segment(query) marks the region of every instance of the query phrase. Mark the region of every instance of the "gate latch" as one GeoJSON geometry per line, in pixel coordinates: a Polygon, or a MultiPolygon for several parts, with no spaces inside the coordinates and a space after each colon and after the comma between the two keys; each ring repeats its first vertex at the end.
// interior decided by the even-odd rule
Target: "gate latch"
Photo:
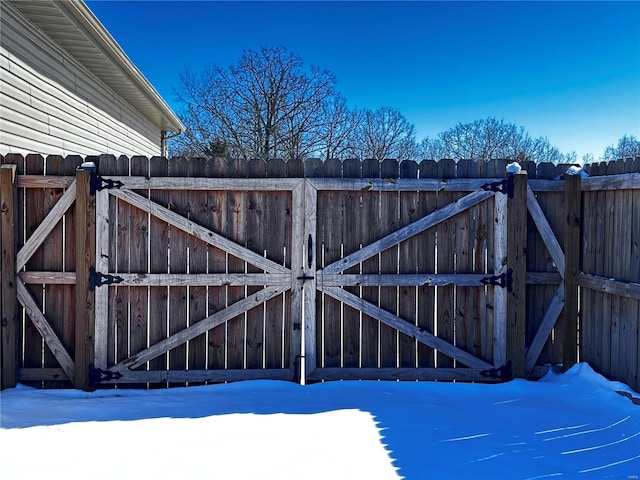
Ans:
{"type": "Polygon", "coordinates": [[[482,190],[488,191],[499,192],[508,195],[508,198],[513,198],[514,194],[514,182],[513,175],[508,175],[506,178],[500,181],[487,183],[482,186],[482,190]]]}
{"type": "Polygon", "coordinates": [[[95,196],[96,192],[105,189],[121,188],[125,184],[121,181],[114,181],[113,179],[105,178],[92,171],[90,175],[90,195],[95,196]]]}
{"type": "Polygon", "coordinates": [[[498,368],[494,368],[480,371],[480,374],[482,377],[495,379],[499,379],[503,381],[510,381],[513,377],[512,366],[512,362],[508,360],[507,364],[502,366],[498,368]]]}
{"type": "Polygon", "coordinates": [[[512,292],[512,273],[513,271],[510,267],[506,272],[499,275],[489,276],[485,277],[480,280],[482,284],[492,286],[490,285],[506,288],[508,292],[512,292]]]}
{"type": "Polygon", "coordinates": [[[123,375],[119,372],[114,372],[107,370],[103,370],[99,368],[95,368],[93,364],[89,364],[89,388],[93,390],[97,385],[103,381],[114,380],[122,378],[123,375]]]}
{"type": "Polygon", "coordinates": [[[93,266],[89,270],[89,290],[94,292],[95,287],[105,285],[116,284],[125,280],[122,277],[114,275],[108,274],[104,274],[95,270],[93,266]]]}

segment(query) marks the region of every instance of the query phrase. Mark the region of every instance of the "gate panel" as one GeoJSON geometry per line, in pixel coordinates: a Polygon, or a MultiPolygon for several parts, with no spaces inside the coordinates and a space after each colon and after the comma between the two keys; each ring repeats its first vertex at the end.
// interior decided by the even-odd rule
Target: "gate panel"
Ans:
{"type": "MultiPolygon", "coordinates": [[[[291,237],[292,187],[300,181],[287,182],[281,187],[276,179],[244,183],[209,180],[205,173],[225,171],[228,165],[202,160],[172,160],[182,164],[170,163],[166,186],[140,177],[116,177],[126,186],[109,192],[112,216],[110,274],[121,277],[122,282],[108,286],[113,303],[110,310],[107,342],[111,351],[107,364],[109,373],[103,383],[154,383],[166,381],[172,385],[194,384],[245,378],[292,378],[293,372],[289,370],[290,295],[284,292],[291,286],[291,237]],[[166,204],[148,203],[149,198],[166,204]]],[[[245,175],[246,161],[232,165],[235,175],[245,175]]],[[[163,174],[167,171],[157,166],[158,173],[163,174]]]]}

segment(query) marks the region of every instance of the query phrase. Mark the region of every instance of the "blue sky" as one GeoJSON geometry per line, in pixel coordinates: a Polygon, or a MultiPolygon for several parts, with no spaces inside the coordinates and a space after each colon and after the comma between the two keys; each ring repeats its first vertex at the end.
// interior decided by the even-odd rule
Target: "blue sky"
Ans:
{"type": "Polygon", "coordinates": [[[456,125],[492,116],[522,126],[534,137],[545,136],[563,152],[592,153],[597,158],[624,134],[640,136],[640,2],[271,2],[165,1],[141,1],[90,1],[86,2],[131,59],[177,113],[181,107],[172,91],[179,86],[179,72],[186,66],[197,72],[212,64],[228,66],[237,62],[243,50],[271,46],[283,46],[299,54],[307,65],[314,64],[333,72],[337,78],[337,88],[353,107],[377,108],[385,105],[399,109],[416,128],[418,140],[426,136],[433,136],[456,125]]]}

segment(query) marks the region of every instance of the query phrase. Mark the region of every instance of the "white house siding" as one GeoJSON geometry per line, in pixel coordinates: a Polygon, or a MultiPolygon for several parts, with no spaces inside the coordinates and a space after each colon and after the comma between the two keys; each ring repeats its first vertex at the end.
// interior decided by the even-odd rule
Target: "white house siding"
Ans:
{"type": "Polygon", "coordinates": [[[33,153],[63,155],[92,155],[104,153],[119,155],[137,155],[152,156],[161,154],[161,131],[126,102],[115,94],[98,79],[80,65],[77,61],[45,35],[33,27],[22,15],[9,5],[3,4],[0,23],[0,154],[15,153],[33,153]]]}

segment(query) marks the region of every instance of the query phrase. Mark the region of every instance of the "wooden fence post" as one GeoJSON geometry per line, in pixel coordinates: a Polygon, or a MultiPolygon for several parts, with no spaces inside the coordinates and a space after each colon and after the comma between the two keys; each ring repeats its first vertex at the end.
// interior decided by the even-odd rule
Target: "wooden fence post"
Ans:
{"type": "Polygon", "coordinates": [[[96,196],[90,193],[91,174],[95,171],[95,168],[78,168],[76,175],[76,216],[75,232],[76,252],[76,319],[75,342],[75,373],[74,386],[79,389],[90,390],[91,386],[89,380],[89,365],[94,363],[95,351],[95,293],[90,286],[90,269],[95,269],[96,251],[96,196]]]}
{"type": "Polygon", "coordinates": [[[525,377],[525,346],[526,324],[526,252],[527,230],[527,194],[528,176],[526,171],[522,171],[516,174],[509,173],[513,178],[513,189],[507,201],[507,266],[511,273],[511,290],[507,294],[507,359],[512,362],[513,376],[518,377],[525,377]]]}
{"type": "Polygon", "coordinates": [[[577,362],[578,342],[578,274],[580,269],[581,229],[581,175],[565,175],[564,188],[564,199],[566,218],[564,245],[565,263],[564,286],[564,311],[565,333],[563,355],[563,367],[566,371],[577,362]]]}
{"type": "Polygon", "coordinates": [[[15,225],[16,215],[16,186],[15,181],[16,165],[5,164],[0,166],[0,211],[1,233],[0,241],[2,266],[1,271],[1,289],[0,302],[1,324],[0,358],[1,364],[0,389],[15,387],[17,382],[17,314],[16,279],[16,266],[15,262],[16,246],[15,225]]]}

